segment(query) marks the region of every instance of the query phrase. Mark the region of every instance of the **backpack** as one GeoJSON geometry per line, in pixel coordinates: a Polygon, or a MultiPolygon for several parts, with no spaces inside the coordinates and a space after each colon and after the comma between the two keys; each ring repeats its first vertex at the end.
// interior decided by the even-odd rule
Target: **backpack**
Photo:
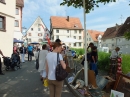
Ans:
{"type": "Polygon", "coordinates": [[[68,75],[67,71],[64,69],[63,68],[61,64],[59,62],[59,53],[57,53],[57,64],[55,73],[56,79],[57,81],[61,81],[65,79],[68,75]]]}

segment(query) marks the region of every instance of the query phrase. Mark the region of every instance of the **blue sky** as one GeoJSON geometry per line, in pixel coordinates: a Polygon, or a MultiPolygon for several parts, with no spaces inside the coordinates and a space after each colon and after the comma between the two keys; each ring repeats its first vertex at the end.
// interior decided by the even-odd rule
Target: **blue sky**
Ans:
{"type": "MultiPolygon", "coordinates": [[[[80,9],[76,9],[72,7],[62,6],[60,6],[60,2],[63,0],[24,0],[25,4],[24,3],[23,14],[23,27],[29,28],[38,16],[40,16],[43,20],[43,21],[48,28],[49,30],[50,28],[50,16],[66,16],[75,17],[79,17],[83,27],[84,27],[83,9],[82,8],[80,9]]],[[[86,14],[86,23],[87,27],[86,28],[91,30],[104,31],[108,28],[114,26],[115,26],[116,22],[117,24],[121,24],[121,14],[123,17],[122,22],[123,24],[126,19],[126,18],[130,16],[130,11],[129,0],[117,0],[117,2],[115,3],[110,3],[104,6],[103,3],[102,5],[101,3],[99,8],[95,7],[94,11],[92,11],[88,14],[86,14]]]]}

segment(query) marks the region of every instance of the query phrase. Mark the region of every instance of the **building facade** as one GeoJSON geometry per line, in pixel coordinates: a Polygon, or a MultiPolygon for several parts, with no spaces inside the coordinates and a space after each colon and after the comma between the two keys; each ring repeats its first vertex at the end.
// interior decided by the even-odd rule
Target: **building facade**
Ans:
{"type": "Polygon", "coordinates": [[[43,22],[41,18],[39,16],[30,27],[27,31],[25,36],[24,39],[26,41],[29,43],[35,42],[40,43],[46,41],[46,36],[50,37],[50,33],[46,26],[43,22]]]}
{"type": "Polygon", "coordinates": [[[15,12],[16,4],[16,0],[0,0],[0,48],[4,54],[5,56],[9,56],[10,57],[13,51],[13,38],[14,28],[15,12]]]}
{"type": "Polygon", "coordinates": [[[18,40],[22,40],[22,35],[23,37],[22,30],[22,12],[24,5],[24,1],[22,0],[16,0],[16,4],[15,13],[15,19],[14,23],[15,21],[14,26],[14,38],[16,38],[18,40]]]}
{"type": "Polygon", "coordinates": [[[95,46],[99,47],[103,46],[101,44],[102,41],[101,40],[104,33],[104,32],[93,30],[87,30],[87,36],[86,34],[87,38],[86,36],[87,40],[86,38],[87,42],[87,46],[88,46],[90,42],[94,43],[95,46]]]}
{"type": "Polygon", "coordinates": [[[82,25],[79,19],[79,18],[70,17],[68,16],[69,17],[64,17],[52,16],[50,20],[51,24],[50,30],[51,32],[51,40],[55,41],[56,39],[60,39],[61,41],[67,39],[71,39],[69,38],[77,40],[79,42],[70,42],[72,41],[65,43],[66,45],[71,47],[72,48],[83,48],[83,30],[82,25]]]}
{"type": "Polygon", "coordinates": [[[116,26],[108,28],[106,30],[103,36],[102,40],[103,42],[102,43],[103,47],[108,47],[110,50],[111,52],[114,48],[115,50],[115,47],[119,47],[120,48],[120,52],[122,52],[122,54],[130,54],[130,49],[129,51],[130,47],[130,40],[125,39],[124,35],[126,32],[130,32],[130,17],[128,17],[124,23],[125,24],[120,25],[116,24],[116,26]]]}

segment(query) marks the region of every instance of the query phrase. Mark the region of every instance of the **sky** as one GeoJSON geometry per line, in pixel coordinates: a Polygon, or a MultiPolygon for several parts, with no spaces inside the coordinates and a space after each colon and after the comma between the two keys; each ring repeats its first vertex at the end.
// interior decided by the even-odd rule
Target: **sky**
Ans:
{"type": "MultiPolygon", "coordinates": [[[[49,30],[50,28],[50,17],[53,16],[62,16],[66,17],[68,16],[72,17],[76,17],[80,18],[82,25],[84,29],[84,21],[83,12],[83,8],[80,9],[78,8],[64,6],[60,6],[60,2],[61,4],[62,0],[24,0],[23,17],[23,27],[25,27],[28,29],[36,19],[39,15],[41,17],[44,23],[47,27],[49,30]]],[[[106,5],[100,4],[98,9],[96,6],[93,12],[92,10],[90,13],[86,14],[86,29],[91,30],[95,30],[104,32],[107,28],[112,27],[116,25],[116,23],[120,25],[122,23],[124,23],[128,16],[129,18],[130,14],[130,11],[129,0],[117,0],[117,2],[115,3],[110,3],[106,5]]]]}

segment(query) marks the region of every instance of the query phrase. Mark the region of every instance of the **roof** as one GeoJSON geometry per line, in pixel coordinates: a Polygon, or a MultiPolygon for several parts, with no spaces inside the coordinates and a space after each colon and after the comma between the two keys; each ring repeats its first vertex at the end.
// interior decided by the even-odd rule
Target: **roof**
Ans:
{"type": "Polygon", "coordinates": [[[120,29],[122,25],[116,25],[116,26],[105,29],[107,30],[105,31],[103,36],[102,39],[108,39],[116,37],[117,34],[119,29],[120,29]]]}
{"type": "Polygon", "coordinates": [[[128,31],[129,30],[130,32],[130,17],[128,17],[125,22],[122,26],[118,31],[117,36],[116,34],[117,37],[122,36],[124,36],[124,33],[128,31]]]}
{"type": "Polygon", "coordinates": [[[104,32],[102,32],[94,30],[87,30],[87,31],[93,40],[94,41],[99,41],[97,39],[99,35],[102,35],[103,37],[104,32]]]}
{"type": "Polygon", "coordinates": [[[128,17],[125,22],[124,24],[115,26],[113,27],[107,28],[102,38],[103,39],[108,39],[117,37],[124,36],[124,33],[128,31],[130,31],[130,17],[128,17]]]}
{"type": "Polygon", "coordinates": [[[66,29],[83,29],[82,25],[79,18],[73,17],[69,17],[69,20],[67,20],[67,17],[53,16],[51,16],[50,22],[51,20],[52,30],[53,28],[66,29]]]}
{"type": "Polygon", "coordinates": [[[19,6],[24,7],[24,0],[16,0],[16,5],[19,6]]]}
{"type": "Polygon", "coordinates": [[[40,16],[38,16],[32,24],[28,29],[26,32],[25,36],[26,38],[27,34],[28,31],[37,20],[39,18],[44,25],[45,27],[49,32],[50,34],[50,32],[45,24],[40,16]]]}

